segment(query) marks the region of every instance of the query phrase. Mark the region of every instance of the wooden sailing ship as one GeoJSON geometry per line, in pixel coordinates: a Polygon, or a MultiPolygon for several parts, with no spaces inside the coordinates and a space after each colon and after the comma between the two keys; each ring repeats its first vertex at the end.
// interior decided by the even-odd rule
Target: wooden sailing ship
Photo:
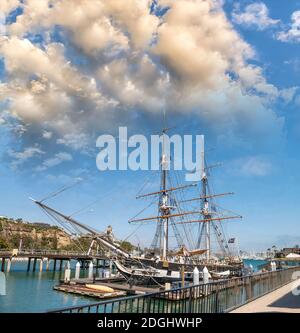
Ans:
{"type": "Polygon", "coordinates": [[[202,272],[204,266],[208,268],[212,278],[224,278],[232,276],[238,276],[242,274],[243,263],[239,257],[232,254],[225,236],[218,224],[221,224],[223,220],[240,219],[239,215],[222,216],[218,215],[217,206],[212,200],[218,197],[233,194],[233,193],[212,194],[209,190],[209,169],[213,166],[209,167],[205,164],[204,142],[204,136],[202,136],[202,145],[201,152],[202,156],[201,175],[201,187],[202,191],[198,197],[180,201],[173,195],[176,191],[186,190],[198,184],[190,184],[173,187],[168,187],[168,176],[169,168],[167,164],[169,160],[164,151],[164,142],[163,145],[163,152],[161,158],[161,186],[159,191],[157,191],[137,196],[137,199],[156,196],[158,200],[158,215],[149,217],[137,218],[129,220],[129,224],[137,224],[141,223],[145,224],[153,222],[157,223],[156,233],[152,245],[152,253],[145,258],[135,258],[135,261],[129,260],[121,261],[116,262],[117,269],[127,278],[133,278],[135,282],[140,281],[150,283],[155,280],[157,283],[178,281],[183,279],[188,280],[192,280],[192,272],[196,266],[202,272]],[[178,225],[192,225],[199,224],[196,248],[192,249],[182,241],[178,227],[178,225]],[[212,229],[220,246],[223,258],[213,259],[211,247],[212,229]],[[173,229],[179,246],[178,250],[174,252],[169,250],[169,246],[170,226],[173,229]],[[186,211],[182,210],[180,204],[190,202],[197,203],[198,209],[193,209],[186,211]]]}
{"type": "Polygon", "coordinates": [[[46,205],[43,201],[33,201],[49,216],[72,234],[72,229],[75,234],[88,234],[92,239],[92,244],[96,242],[107,251],[120,273],[130,282],[134,284],[141,283],[147,285],[159,284],[184,280],[192,280],[194,267],[197,267],[202,272],[203,268],[207,266],[212,278],[222,278],[241,275],[243,266],[242,261],[238,258],[234,257],[230,251],[227,240],[220,226],[223,220],[238,219],[242,217],[238,215],[220,216],[214,199],[231,193],[214,194],[210,192],[209,183],[209,170],[214,166],[207,166],[205,162],[204,141],[203,137],[201,152],[202,157],[201,174],[201,191],[197,197],[180,201],[174,194],[178,191],[185,191],[199,185],[195,183],[177,186],[168,186],[168,175],[169,171],[168,162],[163,143],[160,172],[161,176],[161,185],[158,191],[140,195],[136,198],[145,198],[154,197],[158,204],[158,215],[128,220],[130,224],[149,223],[157,223],[156,231],[152,246],[153,252],[145,256],[135,257],[120,247],[118,243],[111,237],[104,233],[99,233],[92,228],[46,205]],[[196,246],[192,248],[190,242],[185,243],[180,235],[179,226],[185,227],[189,225],[198,225],[196,246]],[[222,251],[222,258],[213,258],[211,245],[212,229],[222,251]],[[171,251],[169,246],[170,228],[174,231],[178,245],[177,251],[171,251]],[[191,203],[197,204],[197,208],[183,211],[181,205],[191,203]]]}

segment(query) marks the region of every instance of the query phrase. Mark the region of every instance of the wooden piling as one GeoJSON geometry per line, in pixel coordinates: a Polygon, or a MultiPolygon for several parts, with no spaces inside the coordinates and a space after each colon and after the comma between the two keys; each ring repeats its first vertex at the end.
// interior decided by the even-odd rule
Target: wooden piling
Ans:
{"type": "Polygon", "coordinates": [[[63,260],[60,260],[60,263],[59,270],[61,273],[63,265],[63,260]]]}
{"type": "Polygon", "coordinates": [[[1,271],[4,272],[5,268],[5,258],[4,257],[2,258],[1,271]]]}
{"type": "Polygon", "coordinates": [[[49,270],[50,261],[47,257],[46,262],[46,271],[50,271],[49,270]]]}
{"type": "Polygon", "coordinates": [[[43,270],[43,260],[41,257],[39,268],[39,272],[42,272],[43,270]]]}
{"type": "Polygon", "coordinates": [[[36,270],[36,268],[37,258],[34,258],[33,267],[33,272],[37,271],[36,270]]]}
{"type": "Polygon", "coordinates": [[[54,259],[53,271],[55,272],[56,270],[56,265],[57,261],[58,260],[54,259]]]}
{"type": "Polygon", "coordinates": [[[7,263],[6,272],[9,273],[11,269],[12,260],[13,259],[9,258],[7,263]]]}
{"type": "Polygon", "coordinates": [[[27,271],[28,273],[30,270],[31,262],[31,258],[28,258],[27,271]]]}
{"type": "Polygon", "coordinates": [[[96,274],[98,277],[99,267],[99,259],[96,259],[96,274]]]}

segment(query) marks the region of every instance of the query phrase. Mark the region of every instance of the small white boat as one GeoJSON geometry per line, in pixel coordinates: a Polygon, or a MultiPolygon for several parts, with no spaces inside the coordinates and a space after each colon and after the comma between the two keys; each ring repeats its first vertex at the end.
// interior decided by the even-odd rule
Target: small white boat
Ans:
{"type": "Polygon", "coordinates": [[[93,284],[86,284],[85,286],[86,288],[94,290],[103,292],[104,293],[111,293],[115,291],[115,290],[109,287],[101,285],[93,284]]]}
{"type": "Polygon", "coordinates": [[[228,278],[230,275],[230,270],[226,270],[228,271],[218,272],[210,272],[213,279],[221,279],[228,278]]]}

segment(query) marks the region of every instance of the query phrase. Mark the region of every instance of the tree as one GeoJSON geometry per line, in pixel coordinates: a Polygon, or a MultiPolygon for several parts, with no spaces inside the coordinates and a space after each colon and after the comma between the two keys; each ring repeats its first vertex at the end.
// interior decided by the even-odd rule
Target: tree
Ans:
{"type": "Polygon", "coordinates": [[[128,252],[132,252],[136,247],[134,245],[127,241],[122,241],[120,245],[120,247],[124,250],[128,252]]]}
{"type": "Polygon", "coordinates": [[[0,249],[9,249],[9,246],[7,242],[2,238],[0,238],[0,249]]]}

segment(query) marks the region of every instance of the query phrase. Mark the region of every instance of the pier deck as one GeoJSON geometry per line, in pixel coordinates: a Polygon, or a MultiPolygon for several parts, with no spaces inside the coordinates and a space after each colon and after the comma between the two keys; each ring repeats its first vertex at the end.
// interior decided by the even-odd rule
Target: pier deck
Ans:
{"type": "Polygon", "coordinates": [[[300,295],[297,296],[293,295],[292,290],[296,288],[299,290],[300,286],[300,278],[276,290],[249,303],[238,308],[230,313],[263,313],[267,312],[286,313],[300,313],[300,295]]]}

